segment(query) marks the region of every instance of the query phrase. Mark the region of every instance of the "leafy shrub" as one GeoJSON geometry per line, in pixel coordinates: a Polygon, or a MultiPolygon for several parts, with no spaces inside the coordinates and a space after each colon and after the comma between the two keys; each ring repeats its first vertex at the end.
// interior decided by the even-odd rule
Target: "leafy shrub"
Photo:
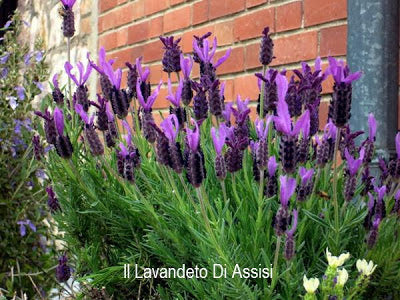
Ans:
{"type": "MultiPolygon", "coordinates": [[[[310,300],[316,297],[337,299],[361,297],[368,286],[370,298],[397,297],[400,291],[400,243],[398,238],[400,198],[398,187],[400,150],[400,134],[396,138],[399,155],[387,163],[380,159],[381,175],[374,177],[368,173],[373,154],[377,125],[372,113],[369,118],[370,132],[360,146],[355,144],[360,132],[350,132],[348,121],[350,117],[352,82],[362,76],[360,72],[351,73],[344,62],[330,58],[328,71],[322,72],[319,57],[313,67],[304,63],[288,83],[285,72],[267,68],[274,57],[272,40],[266,27],[260,49],[260,60],[264,67],[255,77],[259,84],[258,117],[254,124],[249,117],[248,99],[237,98],[236,103],[224,103],[224,86],[218,79],[216,69],[229,57],[230,49],[219,61],[213,58],[218,42],[207,39],[212,33],[193,39],[194,53],[186,58],[181,53],[179,42],[172,37],[161,37],[165,51],[162,63],[171,80],[177,77],[175,91],[169,80],[170,115],[157,125],[152,107],[157,98],[162,83],[152,88],[149,82],[149,69],[142,67],[140,57],[134,65],[127,63],[129,69],[126,89],[121,88],[122,69],[114,70],[103,49],[100,50],[98,65],[88,59],[87,64],[77,63],[78,77],[71,62],[66,62],[65,71],[74,86],[73,98],[64,96],[55,81],[54,102],[43,102],[43,108],[52,107],[43,119],[47,142],[56,148],[48,153],[46,168],[60,204],[54,215],[68,248],[66,255],[61,257],[57,273],[60,281],[69,279],[71,264],[75,269],[75,277],[82,283],[81,296],[123,299],[132,298],[171,299],[293,299],[303,295],[310,300]],[[124,278],[125,264],[138,265],[141,271],[146,267],[205,267],[210,275],[204,278],[124,278]],[[328,122],[323,132],[319,134],[319,109],[323,81],[333,75],[334,84],[328,122]],[[89,100],[86,84],[93,68],[99,72],[102,91],[96,102],[89,100]],[[214,278],[210,274],[215,263],[227,268],[227,278],[214,278]],[[242,268],[255,268],[253,276],[233,276],[237,264],[242,268]],[[316,280],[309,282],[303,276],[314,277],[324,273],[319,292],[315,295],[316,280]],[[193,61],[200,66],[200,80],[190,78],[193,61]],[[371,260],[377,264],[376,270],[365,266],[365,262],[356,262],[357,258],[371,260]],[[328,249],[335,255],[345,252],[350,253],[337,257],[327,253],[328,265],[324,257],[328,249]],[[360,274],[351,268],[355,263],[360,274]],[[91,106],[96,112],[96,116],[89,110],[91,106]]],[[[72,5],[65,0],[64,35],[70,39],[73,25],[72,5]]]]}
{"type": "Polygon", "coordinates": [[[46,196],[41,183],[45,175],[42,163],[35,158],[32,143],[32,139],[34,135],[31,115],[34,96],[41,94],[42,82],[47,79],[47,68],[44,62],[44,53],[40,40],[36,43],[34,52],[30,51],[27,45],[23,45],[18,39],[19,34],[24,25],[17,13],[1,30],[5,32],[4,39],[0,43],[0,145],[1,152],[0,163],[0,279],[1,292],[6,296],[13,297],[15,292],[17,297],[27,296],[32,299],[38,292],[43,293],[48,292],[54,283],[53,276],[49,276],[49,270],[54,262],[49,228],[43,222],[46,218],[46,196]]]}

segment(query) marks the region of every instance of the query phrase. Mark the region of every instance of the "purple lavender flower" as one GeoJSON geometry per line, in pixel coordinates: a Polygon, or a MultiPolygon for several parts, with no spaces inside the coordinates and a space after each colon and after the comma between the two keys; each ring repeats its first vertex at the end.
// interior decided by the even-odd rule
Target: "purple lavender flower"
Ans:
{"type": "Polygon", "coordinates": [[[196,82],[192,82],[192,87],[195,92],[196,90],[196,94],[194,97],[194,103],[193,107],[195,119],[198,120],[206,119],[208,114],[208,103],[206,95],[207,86],[206,88],[203,84],[200,84],[196,82]]]}
{"type": "Polygon", "coordinates": [[[74,17],[74,15],[72,9],[76,1],[77,0],[60,0],[63,5],[62,10],[63,23],[62,25],[63,35],[68,38],[74,37],[73,36],[75,32],[74,17]]]}
{"type": "Polygon", "coordinates": [[[9,28],[13,21],[12,20],[8,20],[4,26],[3,29],[5,29],[9,28]]]}
{"type": "Polygon", "coordinates": [[[393,214],[398,214],[396,215],[400,216],[400,188],[396,193],[394,199],[395,197],[395,201],[392,211],[393,214]]]}
{"type": "Polygon", "coordinates": [[[265,194],[268,198],[275,196],[277,194],[278,184],[277,176],[276,172],[278,165],[275,156],[271,156],[268,160],[267,173],[267,181],[266,185],[265,194]]]}
{"type": "Polygon", "coordinates": [[[205,168],[204,155],[201,149],[200,144],[200,130],[197,122],[192,118],[191,121],[195,126],[194,130],[186,127],[186,142],[188,154],[186,160],[186,172],[188,180],[195,188],[199,188],[206,176],[206,172],[205,168]]]}
{"type": "Polygon", "coordinates": [[[268,164],[268,135],[269,125],[272,120],[272,116],[268,116],[266,121],[264,125],[264,119],[256,119],[255,124],[256,132],[259,139],[258,146],[256,154],[258,169],[262,170],[266,169],[268,164]]]}
{"type": "Polygon", "coordinates": [[[221,116],[222,112],[224,108],[224,102],[222,97],[221,96],[221,92],[219,88],[219,80],[215,80],[212,84],[208,84],[209,87],[208,92],[208,100],[211,114],[217,117],[221,116]]]}
{"type": "Polygon", "coordinates": [[[215,170],[217,178],[221,180],[225,179],[226,175],[226,167],[225,160],[222,154],[222,150],[225,144],[227,135],[227,129],[226,125],[222,123],[219,128],[218,131],[218,137],[217,135],[217,131],[213,126],[211,129],[211,134],[215,150],[216,150],[215,165],[215,170]]]}
{"type": "Polygon", "coordinates": [[[229,102],[225,104],[225,108],[222,112],[221,114],[227,126],[230,126],[231,122],[231,118],[232,112],[233,103],[231,102],[229,102]]]}
{"type": "Polygon", "coordinates": [[[264,83],[264,111],[261,117],[265,117],[268,112],[272,114],[276,114],[276,107],[278,99],[276,79],[278,72],[277,70],[270,69],[265,75],[260,73],[256,73],[255,75],[258,79],[258,85],[260,92],[258,100],[257,111],[258,115],[261,116],[260,111],[261,94],[262,84],[262,80],[264,83]]]}
{"type": "Polygon", "coordinates": [[[90,102],[91,105],[96,107],[98,110],[96,113],[97,117],[97,121],[96,124],[97,128],[101,131],[107,131],[108,129],[108,117],[106,109],[107,101],[103,98],[98,94],[97,93],[98,103],[91,101],[90,102]]]}
{"type": "Polygon", "coordinates": [[[89,146],[91,153],[95,156],[102,155],[104,152],[104,148],[96,131],[93,123],[94,119],[93,115],[90,119],[89,117],[86,113],[83,108],[81,104],[76,104],[75,107],[76,112],[78,113],[85,124],[84,131],[85,138],[89,146]]]}
{"type": "Polygon", "coordinates": [[[30,61],[33,56],[34,53],[32,52],[28,52],[24,57],[24,63],[27,67],[30,63],[30,61]]]}
{"type": "Polygon", "coordinates": [[[270,36],[269,31],[269,27],[265,27],[262,33],[263,35],[261,42],[260,48],[259,59],[260,63],[265,66],[269,65],[272,61],[274,57],[273,54],[273,50],[274,44],[270,36]]]}
{"type": "Polygon", "coordinates": [[[169,115],[160,125],[165,135],[169,142],[168,146],[169,158],[169,165],[176,173],[181,174],[183,167],[183,161],[182,152],[179,144],[176,140],[179,132],[179,123],[178,118],[174,115],[169,115]]]}
{"type": "MultiPolygon", "coordinates": [[[[90,60],[89,53],[88,53],[87,57],[91,66],[100,74],[100,84],[102,92],[105,98],[110,101],[111,99],[112,85],[110,81],[110,80],[105,72],[106,66],[108,63],[111,67],[113,65],[114,61],[115,60],[111,59],[107,61],[106,56],[106,52],[104,48],[105,47],[101,47],[98,55],[99,65],[97,65],[92,61],[90,60]]],[[[133,84],[133,88],[135,89],[136,83],[136,79],[135,79],[133,84]]],[[[128,79],[128,87],[130,81],[128,79]]]]}
{"type": "Polygon", "coordinates": [[[275,231],[278,236],[283,235],[286,230],[288,225],[290,221],[290,214],[288,206],[289,204],[289,200],[293,194],[296,188],[296,181],[294,178],[290,178],[286,176],[280,176],[280,199],[281,205],[275,217],[274,224],[275,231]]]}
{"type": "Polygon", "coordinates": [[[354,159],[354,158],[351,154],[350,156],[348,149],[345,150],[345,156],[347,161],[346,178],[344,192],[344,196],[346,201],[350,201],[354,196],[355,191],[356,187],[356,183],[358,170],[363,162],[365,151],[363,147],[360,152],[360,156],[358,159],[354,159]]]}
{"type": "MultiPolygon", "coordinates": [[[[365,196],[366,195],[371,191],[374,189],[373,185],[375,181],[375,179],[374,177],[370,175],[369,167],[365,166],[363,171],[362,174],[361,180],[364,186],[362,191],[361,194],[361,195],[365,196]]],[[[364,160],[365,162],[365,157],[364,160]]]]}
{"type": "Polygon", "coordinates": [[[36,160],[41,161],[42,156],[44,155],[44,151],[42,146],[40,142],[40,138],[39,135],[34,135],[32,139],[32,141],[34,153],[36,160]]]}
{"type": "Polygon", "coordinates": [[[19,99],[19,100],[23,101],[25,98],[25,90],[23,86],[16,86],[15,89],[17,93],[17,95],[19,99]]]}
{"type": "Polygon", "coordinates": [[[373,223],[372,228],[369,233],[367,239],[367,247],[370,249],[374,247],[378,239],[378,231],[381,220],[379,217],[377,219],[376,217],[373,223]]]}
{"type": "Polygon", "coordinates": [[[307,169],[303,167],[299,167],[299,174],[301,179],[301,183],[300,184],[297,188],[296,190],[297,194],[297,201],[301,202],[306,200],[306,199],[311,193],[313,188],[313,184],[312,177],[314,173],[314,170],[312,169],[307,170],[307,169]]]}
{"type": "Polygon", "coordinates": [[[333,93],[330,103],[328,116],[329,115],[335,125],[340,128],[346,125],[351,116],[350,109],[351,111],[352,91],[352,82],[358,80],[361,76],[361,72],[350,73],[348,66],[344,66],[344,62],[339,60],[339,62],[335,59],[329,56],[330,72],[333,76],[335,83],[334,82],[333,93]]]}
{"type": "Polygon", "coordinates": [[[10,53],[9,52],[5,52],[5,53],[4,55],[0,57],[0,64],[6,64],[10,56],[10,53]]]}
{"type": "Polygon", "coordinates": [[[85,84],[89,77],[91,73],[92,69],[92,67],[90,63],[87,64],[86,71],[84,69],[82,62],[77,62],[77,67],[79,71],[79,81],[77,78],[74,74],[70,73],[73,68],[73,67],[70,62],[67,61],[64,66],[65,70],[68,75],[74,82],[77,86],[77,89],[74,95],[74,98],[76,98],[77,103],[82,105],[85,112],[87,112],[89,108],[88,92],[87,88],[85,84]]]}
{"type": "Polygon", "coordinates": [[[193,64],[193,59],[190,55],[189,58],[184,58],[183,54],[181,54],[180,59],[180,64],[184,79],[183,83],[182,94],[182,101],[186,107],[187,106],[189,105],[193,97],[192,85],[192,81],[190,79],[190,74],[192,70],[193,64]]]}
{"type": "Polygon", "coordinates": [[[183,87],[183,79],[180,79],[180,81],[177,88],[176,89],[175,94],[173,93],[170,79],[168,79],[168,90],[169,94],[166,98],[170,101],[173,106],[170,106],[170,114],[175,114],[178,119],[179,123],[183,128],[183,125],[186,120],[186,113],[185,109],[180,106],[181,99],[183,87]]]}
{"type": "Polygon", "coordinates": [[[387,190],[387,187],[384,185],[380,187],[375,187],[375,192],[377,195],[377,200],[375,206],[374,213],[375,211],[375,217],[378,218],[383,219],[386,215],[385,204],[383,200],[387,190]]]}
{"type": "Polygon", "coordinates": [[[61,208],[58,200],[56,196],[52,187],[51,186],[47,186],[49,187],[46,187],[46,191],[48,195],[48,203],[47,201],[48,207],[49,207],[51,212],[53,213],[57,211],[61,210],[61,208]]]}
{"type": "Polygon", "coordinates": [[[159,37],[164,46],[165,51],[162,59],[162,63],[164,72],[170,73],[173,72],[179,72],[181,69],[180,60],[180,56],[182,52],[179,45],[178,45],[181,40],[181,38],[178,39],[174,41],[174,37],[173,36],[167,37],[163,37],[161,36],[159,37]]]}
{"type": "Polygon", "coordinates": [[[26,227],[24,226],[29,226],[30,229],[34,232],[36,232],[36,226],[30,221],[32,220],[27,219],[26,220],[20,221],[17,222],[18,225],[20,225],[20,233],[21,237],[24,237],[26,234],[26,227]]]}
{"type": "Polygon", "coordinates": [[[369,132],[369,136],[368,137],[362,144],[362,145],[365,149],[365,155],[363,163],[368,165],[371,161],[373,156],[374,150],[374,144],[377,127],[376,121],[372,113],[370,113],[368,117],[369,132]]]}
{"type": "Polygon", "coordinates": [[[62,105],[64,101],[64,96],[61,91],[59,87],[58,78],[58,74],[55,74],[52,80],[54,89],[53,90],[52,94],[54,102],[58,105],[62,105]]]}
{"type": "Polygon", "coordinates": [[[292,227],[291,229],[286,231],[286,239],[284,251],[284,256],[286,260],[291,260],[295,254],[295,247],[294,234],[297,228],[298,218],[298,214],[297,210],[294,209],[292,213],[293,214],[292,227]]]}
{"type": "Polygon", "coordinates": [[[324,129],[324,134],[321,142],[317,136],[316,138],[316,142],[317,140],[318,146],[316,156],[316,160],[317,164],[321,167],[324,167],[326,163],[332,159],[333,157],[334,148],[334,144],[336,139],[336,130],[338,130],[331,120],[329,120],[324,129]]]}
{"type": "Polygon", "coordinates": [[[54,122],[57,133],[56,143],[55,144],[56,150],[60,157],[65,158],[69,158],[71,157],[73,152],[73,148],[69,138],[68,135],[64,135],[64,119],[62,111],[57,107],[56,107],[54,111],[54,122]]]}
{"type": "Polygon", "coordinates": [[[249,119],[250,109],[248,108],[249,100],[248,98],[242,101],[240,96],[238,93],[236,101],[237,110],[232,105],[230,109],[235,118],[234,135],[236,135],[239,142],[240,140],[240,150],[245,150],[248,146],[250,141],[249,136],[250,132],[249,128],[250,118],[249,119]]]}
{"type": "Polygon", "coordinates": [[[156,131],[157,132],[155,148],[156,156],[157,161],[161,164],[166,166],[170,166],[171,164],[170,160],[169,145],[169,141],[164,132],[158,128],[158,127],[155,123],[151,123],[151,124],[156,131]]]}
{"type": "Polygon", "coordinates": [[[44,113],[43,113],[39,111],[35,111],[35,114],[40,117],[44,119],[44,129],[46,137],[47,142],[50,144],[56,144],[56,141],[57,133],[53,117],[48,110],[47,108],[44,113]]]}
{"type": "Polygon", "coordinates": [[[393,159],[389,162],[388,170],[390,174],[393,178],[398,179],[400,178],[400,133],[397,133],[396,137],[395,138],[395,142],[397,157],[393,159]]]}
{"type": "Polygon", "coordinates": [[[57,267],[56,268],[56,277],[59,282],[67,282],[71,275],[71,270],[69,266],[67,265],[68,261],[67,256],[64,254],[59,258],[57,267]]]}
{"type": "MultiPolygon", "coordinates": [[[[203,47],[203,41],[213,34],[210,32],[208,32],[202,36],[197,36],[195,35],[193,36],[195,41],[196,41],[199,48],[202,49],[203,47]]],[[[201,64],[201,61],[199,57],[196,52],[196,51],[193,52],[193,56],[194,62],[201,64]]]]}
{"type": "Polygon", "coordinates": [[[227,137],[226,144],[229,146],[224,156],[225,158],[226,165],[228,172],[233,173],[238,171],[242,168],[243,156],[243,151],[247,146],[249,144],[248,137],[244,137],[241,135],[235,134],[235,128],[231,126],[231,127],[227,128],[227,137]]]}
{"type": "Polygon", "coordinates": [[[138,78],[138,74],[136,65],[131,65],[131,64],[127,62],[126,65],[127,66],[129,70],[127,75],[127,79],[128,93],[129,98],[137,97],[136,90],[136,83],[138,78]]]}

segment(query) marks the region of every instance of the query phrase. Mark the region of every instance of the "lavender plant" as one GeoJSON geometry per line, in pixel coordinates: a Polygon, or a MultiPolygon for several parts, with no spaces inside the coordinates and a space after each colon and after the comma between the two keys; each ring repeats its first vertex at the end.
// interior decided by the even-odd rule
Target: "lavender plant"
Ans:
{"type": "Polygon", "coordinates": [[[67,74],[77,85],[74,100],[52,102],[41,114],[47,142],[56,145],[56,150],[47,154],[46,167],[54,188],[50,201],[58,200],[57,205],[52,205],[52,211],[69,249],[60,255],[59,279],[71,274],[63,271],[68,263],[74,266],[75,276],[83,286],[120,299],[149,297],[165,299],[182,298],[209,299],[293,299],[304,293],[301,286],[305,274],[313,276],[327,270],[323,280],[321,295],[315,293],[320,281],[304,279],[308,299],[343,299],[344,295],[360,295],[373,286],[368,292],[380,298],[387,295],[398,296],[400,287],[390,283],[399,279],[400,242],[397,236],[399,197],[397,167],[400,155],[400,133],[396,138],[398,157],[387,163],[381,159],[382,176],[374,178],[369,172],[369,166],[374,157],[374,138],[377,126],[372,114],[369,119],[370,135],[359,147],[355,140],[359,134],[350,132],[347,125],[351,115],[351,84],[361,76],[360,72],[352,73],[343,61],[330,58],[328,70],[322,73],[320,58],[313,67],[305,63],[288,82],[285,71],[266,69],[274,58],[273,43],[267,27],[260,46],[260,60],[264,67],[254,78],[259,84],[258,116],[254,123],[249,116],[251,108],[249,99],[242,100],[239,94],[235,102],[225,102],[224,86],[217,74],[218,67],[229,58],[230,50],[217,61],[213,61],[218,41],[213,38],[211,50],[210,32],[193,40],[193,55],[184,56],[181,52],[178,38],[160,37],[165,50],[162,62],[164,70],[169,75],[167,99],[172,103],[170,113],[159,125],[155,121],[153,108],[163,82],[151,87],[149,68],[142,66],[142,58],[128,64],[127,90],[121,87],[122,70],[113,68],[113,60],[106,61],[104,48],[99,52],[99,67],[90,60],[84,76],[83,63],[77,63],[82,78],[77,80],[71,72],[70,61],[65,62],[67,74]],[[138,265],[140,270],[146,267],[205,267],[210,274],[204,278],[124,278],[124,264],[138,265]],[[321,83],[332,75],[335,83],[326,127],[321,137],[318,132],[319,124],[318,114],[322,90],[321,83]],[[90,65],[100,73],[102,92],[97,102],[78,96],[79,90],[90,75],[90,65]],[[353,263],[356,257],[371,260],[377,265],[375,273],[353,279],[343,269],[336,269],[346,262],[353,263]],[[327,247],[336,255],[345,251],[355,256],[335,258],[328,253],[328,266],[322,259],[327,247]],[[226,268],[227,276],[212,278],[213,264],[219,264],[226,268]],[[200,78],[191,78],[192,63],[200,64],[200,78]],[[176,86],[171,79],[174,71],[178,78],[176,86]],[[96,116],[90,113],[90,105],[96,110],[96,116]],[[344,160],[339,164],[339,149],[344,160]]]}

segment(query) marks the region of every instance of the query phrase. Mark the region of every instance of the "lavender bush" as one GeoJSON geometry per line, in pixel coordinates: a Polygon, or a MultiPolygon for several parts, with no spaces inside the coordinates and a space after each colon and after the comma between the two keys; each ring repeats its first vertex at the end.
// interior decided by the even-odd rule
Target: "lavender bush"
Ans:
{"type": "Polygon", "coordinates": [[[129,69],[126,88],[121,86],[122,71],[113,67],[114,61],[106,59],[105,49],[100,49],[98,66],[91,60],[75,63],[67,61],[62,75],[76,83],[62,102],[56,83],[52,102],[39,114],[43,119],[44,137],[55,149],[47,153],[46,168],[53,187],[51,208],[69,250],[61,254],[57,275],[58,281],[66,281],[71,275],[69,265],[74,266],[75,276],[81,283],[83,295],[102,298],[201,299],[293,299],[302,295],[307,299],[356,299],[367,293],[378,299],[386,296],[399,297],[400,242],[398,238],[400,198],[399,185],[400,133],[396,138],[398,156],[388,161],[379,157],[381,173],[373,177],[369,167],[374,158],[374,141],[378,125],[371,113],[369,120],[369,135],[350,131],[348,123],[351,116],[352,84],[362,76],[361,72],[351,72],[345,62],[329,57],[329,67],[323,72],[319,57],[311,67],[306,63],[288,80],[286,72],[268,67],[276,55],[268,28],[263,31],[259,57],[264,69],[253,78],[259,82],[258,116],[254,122],[250,118],[249,100],[238,95],[235,102],[226,102],[223,83],[218,79],[217,68],[229,58],[230,50],[218,60],[214,58],[218,41],[209,33],[193,39],[193,54],[184,55],[179,46],[179,39],[160,37],[160,46],[164,46],[163,67],[168,74],[170,113],[157,125],[153,108],[163,82],[151,87],[149,68],[143,66],[141,58],[126,64],[129,69]],[[227,278],[141,278],[123,278],[126,263],[142,267],[206,267],[210,273],[214,263],[226,266],[227,278]],[[327,123],[323,132],[318,132],[322,82],[332,75],[334,84],[327,123]],[[94,70],[99,73],[102,92],[95,101],[89,99],[85,83],[94,70]],[[238,265],[242,268],[254,268],[253,273],[232,276],[238,265]],[[194,62],[200,66],[200,78],[190,77],[194,62]],[[323,273],[321,281],[306,277],[318,277],[323,273]],[[262,268],[272,271],[266,277],[262,268]],[[357,271],[350,271],[357,260],[357,271]]]}

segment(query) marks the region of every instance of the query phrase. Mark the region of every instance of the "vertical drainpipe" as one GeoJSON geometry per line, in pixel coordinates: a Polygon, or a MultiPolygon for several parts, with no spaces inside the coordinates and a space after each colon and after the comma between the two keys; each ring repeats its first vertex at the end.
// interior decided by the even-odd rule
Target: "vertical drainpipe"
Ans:
{"type": "Polygon", "coordinates": [[[393,155],[395,150],[394,140],[397,130],[398,108],[398,97],[399,81],[398,77],[399,63],[399,0],[347,0],[348,16],[348,30],[347,61],[352,71],[362,70],[363,74],[362,78],[353,84],[352,114],[350,122],[352,130],[364,130],[368,135],[368,126],[367,119],[370,112],[374,114],[378,124],[375,147],[377,155],[387,157],[393,155]]]}

